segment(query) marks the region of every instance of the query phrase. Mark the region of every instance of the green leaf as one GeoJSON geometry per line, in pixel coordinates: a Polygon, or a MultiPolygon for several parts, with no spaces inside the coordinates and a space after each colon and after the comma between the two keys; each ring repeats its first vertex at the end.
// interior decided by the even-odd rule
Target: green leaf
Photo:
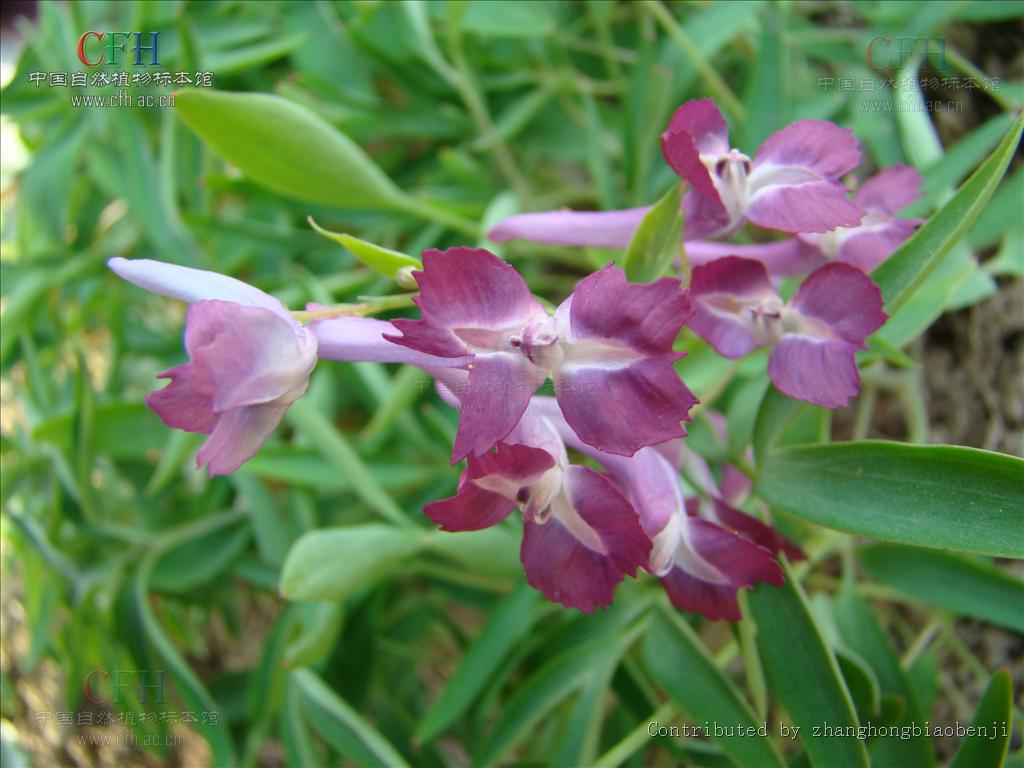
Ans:
{"type": "MultiPolygon", "coordinates": [[[[307,219],[311,227],[319,234],[345,247],[349,252],[363,263],[381,274],[396,280],[400,277],[399,273],[404,269],[421,269],[422,265],[420,261],[406,254],[379,246],[344,233],[335,233],[320,227],[310,215],[307,219]]],[[[416,287],[414,283],[410,287],[416,287]]]]}
{"type": "Polygon", "coordinates": [[[324,739],[357,764],[371,766],[387,766],[391,768],[402,768],[409,765],[394,746],[389,742],[326,684],[309,669],[301,669],[293,673],[292,677],[299,691],[299,699],[311,722],[324,739]]]}
{"type": "Polygon", "coordinates": [[[256,182],[280,193],[305,201],[356,209],[403,209],[409,206],[409,199],[357,145],[313,112],[281,97],[264,94],[223,92],[196,88],[177,92],[175,104],[177,116],[219,154],[256,182]]]}
{"type": "Polygon", "coordinates": [[[767,454],[756,483],[757,493],[775,508],[833,529],[902,543],[1024,559],[1024,541],[1020,535],[1024,519],[1024,460],[997,453],[955,446],[918,446],[879,441],[866,441],[839,444],[791,447],[767,454]]]}
{"type": "Polygon", "coordinates": [[[290,550],[284,564],[281,579],[281,592],[287,599],[305,601],[341,601],[358,590],[391,574],[424,546],[427,531],[374,524],[313,531],[302,536],[290,550]]]}
{"type": "Polygon", "coordinates": [[[1000,768],[1005,760],[1009,746],[1013,711],[1012,678],[1006,669],[1001,669],[992,676],[970,725],[975,732],[964,737],[948,768],[1000,768]],[[981,728],[987,729],[984,733],[979,732],[981,728]]]}
{"type": "Polygon", "coordinates": [[[285,663],[290,667],[308,666],[318,663],[329,655],[333,649],[342,628],[344,615],[340,603],[306,603],[299,606],[299,630],[296,637],[289,642],[284,652],[285,663]]]}
{"type": "Polygon", "coordinates": [[[948,251],[968,232],[997,187],[1014,153],[1024,125],[1024,114],[1016,120],[992,154],[941,209],[888,259],[873,272],[872,276],[882,291],[887,311],[894,312],[903,304],[939,263],[948,251]]]}
{"type": "Polygon", "coordinates": [[[524,584],[495,607],[486,625],[466,651],[458,666],[439,697],[420,722],[415,731],[415,739],[427,743],[452,725],[466,710],[487,684],[516,645],[526,636],[534,622],[533,608],[537,600],[537,591],[524,584]]]}
{"type": "Polygon", "coordinates": [[[760,584],[749,593],[749,605],[758,629],[758,643],[771,689],[800,730],[801,738],[812,765],[821,768],[838,768],[848,766],[868,766],[867,755],[863,742],[854,737],[814,735],[814,728],[826,723],[840,732],[855,732],[857,724],[852,701],[843,681],[836,661],[812,617],[807,601],[788,565],[785,569],[786,583],[779,587],[760,584]]]}
{"type": "Polygon", "coordinates": [[[643,283],[655,280],[668,272],[674,259],[682,254],[683,214],[680,207],[681,193],[681,184],[675,183],[649,210],[634,233],[624,255],[623,266],[629,281],[643,283]]]}
{"type": "MultiPolygon", "coordinates": [[[[883,695],[892,694],[899,697],[904,703],[902,716],[893,724],[899,727],[912,726],[926,720],[921,705],[909,682],[890,639],[878,622],[870,605],[849,589],[844,589],[835,600],[836,619],[844,642],[871,666],[876,675],[883,695]]],[[[880,737],[870,745],[869,751],[873,761],[879,765],[903,765],[926,766],[934,765],[935,760],[931,742],[921,734],[908,739],[880,737]]]]}
{"type": "Polygon", "coordinates": [[[762,766],[785,766],[784,762],[769,739],[755,733],[762,726],[749,706],[722,671],[717,667],[700,640],[686,622],[676,615],[656,611],[645,635],[643,650],[646,666],[656,680],[696,723],[710,722],[742,726],[756,735],[718,739],[719,746],[739,765],[762,766]]]}
{"type": "Polygon", "coordinates": [[[868,576],[927,604],[950,611],[959,616],[969,616],[999,624],[1024,635],[1024,582],[997,568],[953,553],[887,544],[879,544],[861,548],[858,552],[858,558],[868,576]]]}
{"type": "Polygon", "coordinates": [[[461,26],[464,31],[482,36],[493,37],[546,37],[556,32],[556,25],[548,6],[543,3],[525,3],[508,0],[471,0],[461,19],[461,26]]]}

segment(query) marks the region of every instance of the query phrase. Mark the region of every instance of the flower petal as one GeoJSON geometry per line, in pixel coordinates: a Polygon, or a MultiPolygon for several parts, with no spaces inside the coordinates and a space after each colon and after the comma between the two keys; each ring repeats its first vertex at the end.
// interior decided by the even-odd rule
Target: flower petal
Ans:
{"type": "Polygon", "coordinates": [[[784,552],[790,561],[804,560],[806,556],[803,551],[775,529],[753,516],[731,505],[720,499],[711,498],[717,519],[724,525],[736,531],[749,540],[766,548],[774,554],[784,552]]]}
{"type": "Polygon", "coordinates": [[[923,179],[916,169],[903,165],[894,165],[884,169],[869,179],[860,184],[854,196],[855,203],[864,209],[881,211],[893,215],[918,199],[923,179]]]}
{"type": "Polygon", "coordinates": [[[195,375],[204,385],[216,412],[278,400],[299,387],[303,390],[317,358],[316,338],[300,325],[297,330],[279,315],[266,309],[217,300],[204,300],[190,305],[186,317],[185,345],[195,370],[195,375]]]}
{"type": "Polygon", "coordinates": [[[267,309],[287,319],[292,324],[298,325],[280,301],[260,290],[237,279],[213,272],[185,267],[149,259],[127,259],[115,257],[107,261],[109,268],[122,278],[149,291],[190,303],[208,300],[217,300],[267,309]]]}
{"type": "Polygon", "coordinates": [[[772,320],[762,312],[774,314],[781,308],[781,302],[763,264],[753,260],[730,256],[694,268],[691,275],[690,299],[694,314],[686,323],[700,336],[713,346],[719,354],[732,359],[741,358],[757,347],[770,343],[772,338],[765,324],[772,320]]]}
{"type": "Polygon", "coordinates": [[[840,246],[836,255],[837,260],[851,265],[868,274],[889,257],[904,242],[909,238],[921,223],[920,219],[894,219],[885,224],[856,230],[846,238],[840,246]]]}
{"type": "Polygon", "coordinates": [[[318,344],[318,356],[322,359],[357,362],[403,363],[423,367],[462,367],[472,362],[472,357],[466,356],[461,358],[439,357],[396,344],[388,339],[386,335],[396,335],[398,329],[390,322],[368,317],[351,317],[347,316],[314,320],[307,326],[316,336],[318,344]]]}
{"type": "Polygon", "coordinates": [[[244,462],[253,456],[279,423],[287,409],[287,405],[270,403],[237,408],[220,415],[216,425],[210,435],[197,454],[197,467],[207,466],[210,476],[224,475],[234,471],[244,462]]]}
{"type": "Polygon", "coordinates": [[[428,504],[423,508],[426,515],[445,531],[461,531],[478,530],[495,525],[507,517],[515,508],[519,491],[530,486],[555,465],[555,458],[545,450],[530,446],[499,443],[495,452],[488,452],[476,458],[471,457],[461,479],[457,494],[450,498],[428,504]]]}
{"type": "Polygon", "coordinates": [[[697,612],[712,620],[724,619],[735,622],[742,618],[736,596],[739,588],[748,588],[758,581],[776,585],[782,584],[784,579],[781,569],[768,550],[708,521],[695,518],[687,518],[682,523],[682,531],[674,565],[661,579],[673,605],[684,611],[697,612]]]}
{"type": "Polygon", "coordinates": [[[550,516],[542,523],[525,520],[521,556],[528,582],[551,600],[584,611],[611,604],[615,587],[627,573],[633,576],[646,561],[650,545],[631,506],[610,481],[590,468],[570,467],[564,476],[567,494],[554,503],[550,516]]]}
{"type": "Polygon", "coordinates": [[[747,218],[757,225],[786,232],[824,232],[840,227],[852,227],[859,223],[864,214],[862,209],[848,200],[845,188],[836,181],[843,174],[856,167],[860,157],[857,141],[851,132],[826,121],[812,120],[798,120],[769,137],[757,153],[750,178],[750,199],[745,212],[747,218]]]}
{"type": "Polygon", "coordinates": [[[859,391],[860,375],[855,359],[856,345],[840,340],[825,340],[803,335],[787,334],[774,346],[769,361],[768,376],[779,390],[790,397],[828,408],[842,407],[859,391]]]}
{"type": "Polygon", "coordinates": [[[486,250],[458,247],[446,251],[428,250],[423,253],[423,270],[413,272],[421,291],[416,300],[422,311],[422,320],[397,320],[393,323],[404,335],[397,337],[386,336],[390,341],[425,353],[443,357],[458,357],[479,352],[497,351],[502,342],[507,343],[509,336],[522,330],[534,317],[546,317],[546,313],[514,268],[486,250]]]}
{"type": "MultiPolygon", "coordinates": [[[[699,155],[714,157],[728,154],[730,150],[727,124],[711,98],[705,98],[688,101],[676,110],[661,138],[662,150],[666,160],[676,173],[689,181],[703,194],[711,196],[715,189],[689,178],[695,163],[700,163],[699,155]]],[[[703,177],[710,186],[710,176],[704,166],[700,165],[704,170],[703,177]]]]}
{"type": "Polygon", "coordinates": [[[159,416],[166,426],[195,433],[210,434],[216,425],[218,416],[213,410],[213,403],[206,384],[196,380],[196,369],[190,364],[177,366],[162,373],[157,378],[170,378],[172,382],[162,389],[152,393],[146,399],[146,405],[159,416]]]}
{"type": "Polygon", "coordinates": [[[866,338],[883,325],[888,316],[883,310],[883,300],[879,288],[868,276],[858,269],[847,264],[833,263],[817,269],[803,282],[790,302],[789,307],[805,318],[812,318],[828,326],[831,334],[860,347],[866,338]]]}
{"type": "Polygon", "coordinates": [[[797,238],[790,237],[783,240],[768,243],[748,244],[738,244],[718,242],[709,240],[687,240],[685,246],[686,256],[691,267],[702,266],[727,256],[735,256],[760,262],[765,266],[769,276],[774,278],[803,275],[815,268],[824,264],[825,260],[817,249],[797,238]]]}
{"type": "Polygon", "coordinates": [[[631,240],[634,232],[650,208],[642,207],[629,209],[599,212],[562,210],[522,214],[507,218],[497,223],[488,233],[487,238],[494,242],[503,242],[520,239],[543,243],[586,247],[625,248],[631,240]]]}
{"type": "Polygon", "coordinates": [[[547,378],[547,372],[518,353],[476,354],[469,376],[467,389],[461,400],[459,424],[453,448],[452,464],[470,455],[481,455],[513,430],[525,411],[532,395],[547,378]]]}

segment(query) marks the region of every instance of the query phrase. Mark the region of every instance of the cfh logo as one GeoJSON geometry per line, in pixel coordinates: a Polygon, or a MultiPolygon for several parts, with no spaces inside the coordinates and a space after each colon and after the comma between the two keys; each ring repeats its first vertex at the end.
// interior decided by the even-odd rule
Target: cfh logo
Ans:
{"type": "Polygon", "coordinates": [[[910,57],[919,55],[926,59],[937,58],[937,67],[945,70],[945,38],[937,37],[874,37],[867,43],[866,60],[869,66],[876,70],[887,70],[891,68],[901,68],[910,57]]]}
{"type": "Polygon", "coordinates": [[[83,696],[94,705],[120,704],[123,690],[134,690],[140,703],[145,704],[164,704],[164,671],[108,670],[95,669],[87,674],[83,682],[83,696]]]}
{"type": "Polygon", "coordinates": [[[160,32],[109,32],[87,31],[79,37],[77,48],[77,54],[80,61],[87,66],[120,65],[122,55],[127,56],[130,51],[134,53],[134,65],[139,66],[156,66],[160,65],[158,49],[160,32]],[[144,51],[148,55],[149,61],[142,60],[144,51]],[[133,39],[133,44],[128,46],[133,39]]]}

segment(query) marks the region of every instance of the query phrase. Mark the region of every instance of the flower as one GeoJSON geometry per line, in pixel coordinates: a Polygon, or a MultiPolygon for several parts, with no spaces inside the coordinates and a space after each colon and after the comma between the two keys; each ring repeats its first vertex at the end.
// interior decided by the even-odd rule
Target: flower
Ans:
{"type": "Polygon", "coordinates": [[[651,544],[639,522],[635,511],[611,481],[591,468],[570,465],[562,439],[545,417],[527,415],[495,450],[469,457],[455,496],[426,505],[423,512],[445,531],[479,530],[500,523],[518,506],[525,522],[520,556],[529,583],[551,600],[586,612],[611,603],[616,585],[628,574],[633,576],[646,561],[651,544]]]}
{"type": "Polygon", "coordinates": [[[737,621],[742,617],[736,597],[739,589],[752,587],[757,581],[780,586],[784,581],[783,572],[769,549],[725,528],[717,522],[688,514],[682,493],[678,472],[658,447],[646,447],[630,458],[606,457],[600,459],[637,510],[642,527],[653,543],[647,569],[660,579],[673,605],[681,610],[700,613],[712,620],[737,621]]]}
{"type": "Polygon", "coordinates": [[[231,473],[254,454],[278,424],[289,406],[305,392],[318,355],[315,335],[298,323],[277,299],[251,286],[224,275],[143,259],[112,258],[107,264],[119,276],[148,290],[192,303],[186,314],[185,345],[190,360],[159,375],[171,380],[168,386],[150,395],[145,402],[169,427],[210,435],[197,454],[197,466],[206,466],[211,476],[231,473]]]}
{"type": "Polygon", "coordinates": [[[761,262],[728,256],[693,269],[690,298],[694,311],[687,324],[726,358],[738,359],[760,346],[773,346],[767,372],[776,387],[788,396],[828,408],[844,406],[859,390],[860,377],[855,358],[856,351],[865,348],[864,340],[885,322],[881,293],[869,277],[855,267],[841,263],[823,265],[806,278],[788,304],[784,304],[761,262]]]}
{"type": "MultiPolygon", "coordinates": [[[[677,109],[660,140],[666,163],[692,187],[683,199],[686,241],[730,236],[746,219],[761,227],[792,233],[826,231],[858,225],[866,212],[849,200],[839,178],[857,166],[861,154],[852,132],[823,120],[799,120],[775,133],[764,142],[753,159],[730,146],[726,122],[711,99],[691,100],[677,109]]],[[[649,207],[605,212],[554,211],[516,215],[497,223],[487,236],[496,243],[520,238],[555,244],[625,248],[649,207]]]]}
{"type": "Polygon", "coordinates": [[[641,447],[686,434],[681,424],[696,400],[676,374],[673,363],[684,355],[671,348],[689,310],[678,280],[666,277],[649,284],[629,284],[622,270],[609,266],[581,280],[572,295],[551,316],[537,300],[515,269],[483,249],[455,248],[445,251],[425,251],[422,271],[413,272],[421,291],[416,300],[423,314],[420,320],[398,319],[392,322],[402,335],[386,336],[393,342],[436,357],[472,360],[453,451],[453,463],[469,455],[480,456],[512,431],[525,411],[533,393],[551,375],[558,403],[572,429],[584,442],[611,453],[630,455],[641,447]]]}
{"type": "Polygon", "coordinates": [[[800,239],[815,249],[823,261],[836,261],[848,263],[866,272],[871,272],[891,255],[922,223],[922,219],[896,218],[895,214],[918,199],[922,178],[916,170],[908,166],[896,165],[885,169],[860,185],[853,197],[853,202],[867,211],[860,224],[854,227],[842,227],[822,234],[806,233],[798,235],[800,239]]]}

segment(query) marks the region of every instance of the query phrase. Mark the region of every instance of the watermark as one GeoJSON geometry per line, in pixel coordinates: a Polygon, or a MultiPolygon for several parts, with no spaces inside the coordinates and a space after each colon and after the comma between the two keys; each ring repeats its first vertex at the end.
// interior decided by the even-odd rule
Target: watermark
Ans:
{"type": "Polygon", "coordinates": [[[148,71],[134,72],[101,70],[94,72],[47,72],[37,71],[29,73],[27,77],[30,83],[39,88],[46,86],[52,88],[79,88],[92,87],[97,88],[114,87],[123,89],[133,87],[180,87],[191,86],[208,88],[213,87],[213,72],[205,71],[152,72],[148,71]]]}
{"type": "Polygon", "coordinates": [[[822,76],[817,79],[817,87],[828,93],[839,92],[860,93],[883,92],[894,92],[911,88],[925,89],[968,90],[982,89],[997,92],[1001,89],[1002,81],[1000,77],[984,77],[977,79],[970,77],[895,77],[891,78],[879,77],[864,77],[822,76]]]}
{"type": "Polygon", "coordinates": [[[860,103],[859,108],[861,112],[878,113],[963,112],[965,103],[961,100],[924,100],[913,98],[903,98],[901,99],[867,100],[860,103]]]}
{"type": "Polygon", "coordinates": [[[86,31],[78,39],[76,52],[79,60],[87,66],[93,67],[105,65],[117,66],[122,62],[121,55],[127,56],[130,51],[134,52],[134,66],[159,66],[159,32],[110,32],[86,31]],[[147,53],[148,61],[144,61],[143,52],[147,53]],[[134,39],[134,44],[129,47],[129,43],[134,39]]]}
{"type": "Polygon", "coordinates": [[[923,724],[897,725],[877,725],[870,723],[858,726],[836,726],[826,722],[814,725],[808,730],[800,726],[778,722],[772,727],[767,720],[758,725],[739,723],[722,723],[706,721],[702,724],[668,725],[652,720],[647,727],[648,737],[675,738],[766,738],[770,731],[782,738],[797,739],[804,730],[803,738],[854,738],[860,740],[869,740],[879,738],[892,738],[907,740],[924,736],[928,738],[946,737],[995,739],[1008,737],[1009,725],[1007,721],[993,721],[989,724],[970,725],[966,726],[957,721],[951,724],[933,725],[927,721],[923,724]]]}
{"type": "Polygon", "coordinates": [[[121,90],[117,95],[90,94],[77,94],[69,96],[72,107],[101,108],[126,108],[131,107],[154,108],[162,108],[175,107],[175,94],[163,94],[159,95],[145,94],[133,96],[126,90],[121,90]]]}
{"type": "Polygon", "coordinates": [[[91,747],[144,748],[181,746],[181,738],[180,734],[145,734],[139,735],[131,731],[127,731],[116,735],[89,733],[77,735],[78,745],[91,747]]]}
{"type": "Polygon", "coordinates": [[[165,702],[164,693],[165,672],[161,670],[112,670],[94,669],[85,676],[82,687],[84,699],[95,705],[121,704],[123,693],[127,690],[133,691],[141,703],[161,705],[165,702]]]}
{"type": "Polygon", "coordinates": [[[914,56],[934,63],[940,69],[946,70],[945,54],[946,40],[942,37],[892,37],[876,36],[866,44],[866,63],[872,68],[878,70],[899,69],[914,56]]]}
{"type": "Polygon", "coordinates": [[[132,711],[113,712],[106,710],[95,712],[87,710],[74,711],[70,710],[60,711],[35,711],[34,716],[36,721],[41,723],[52,722],[61,726],[84,726],[107,727],[118,725],[129,727],[140,725],[161,723],[171,725],[178,723],[187,725],[194,724],[217,726],[221,723],[221,713],[217,710],[195,711],[178,711],[172,710],[136,712],[132,711]]]}

